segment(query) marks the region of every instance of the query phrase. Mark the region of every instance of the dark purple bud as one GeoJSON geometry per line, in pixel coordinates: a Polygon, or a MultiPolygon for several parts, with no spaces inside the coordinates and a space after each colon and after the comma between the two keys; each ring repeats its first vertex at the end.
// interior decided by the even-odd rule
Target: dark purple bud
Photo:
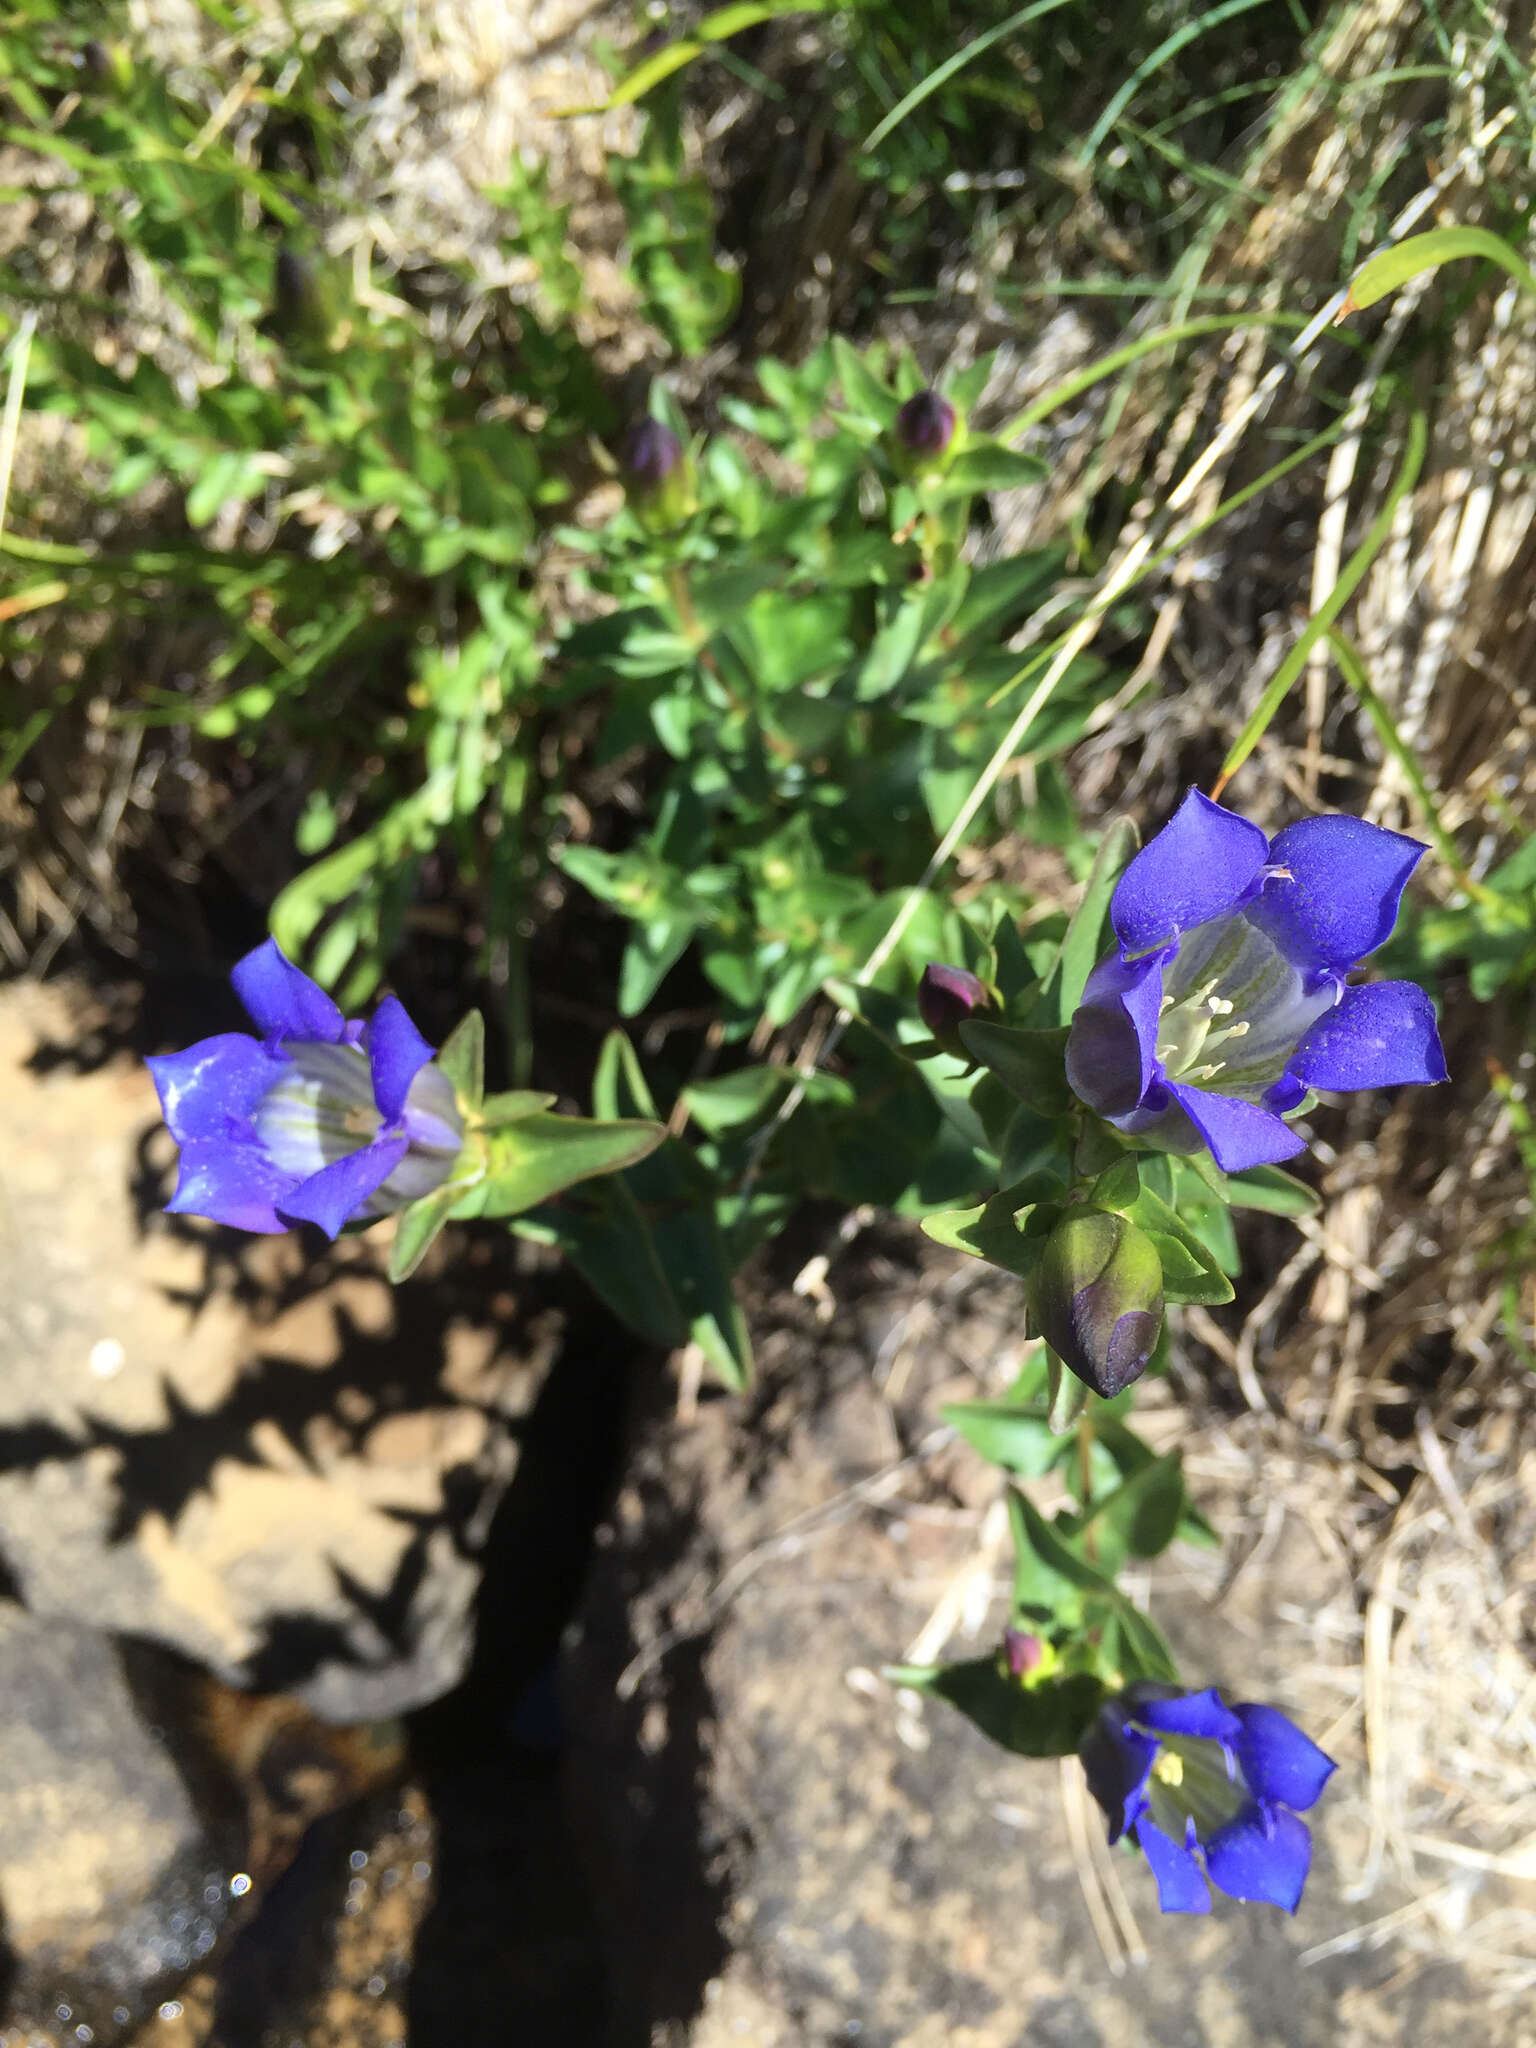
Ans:
{"type": "Polygon", "coordinates": [[[949,446],[958,422],[955,407],[936,390],[926,389],[905,401],[896,415],[896,434],[903,447],[914,455],[931,457],[943,454],[949,446]]]}
{"type": "Polygon", "coordinates": [[[992,1008],[992,997],[985,984],[970,971],[940,963],[929,963],[922,974],[917,997],[919,1014],[925,1026],[939,1043],[955,1051],[963,1050],[958,1041],[959,1026],[974,1014],[992,1008]]]}
{"type": "Polygon", "coordinates": [[[1005,1630],[1004,1653],[1009,1674],[1016,1679],[1025,1679],[1040,1665],[1045,1655],[1045,1644],[1039,1636],[1011,1628],[1005,1630]]]}
{"type": "Polygon", "coordinates": [[[78,53],[78,62],[91,83],[95,86],[125,91],[131,86],[133,77],[132,60],[127,48],[120,43],[108,45],[94,38],[83,43],[78,53]]]}
{"type": "Polygon", "coordinates": [[[633,422],[625,434],[620,453],[620,464],[630,488],[646,493],[658,491],[683,459],[684,451],[678,436],[661,421],[648,415],[633,422]]]}
{"type": "Polygon", "coordinates": [[[1027,1289],[1033,1326],[1072,1372],[1102,1398],[1111,1399],[1144,1373],[1160,1334],[1163,1316],[1163,1277],[1160,1257],[1150,1238],[1124,1216],[1082,1206],[1069,1211],[1053,1229],[1027,1289]]]}

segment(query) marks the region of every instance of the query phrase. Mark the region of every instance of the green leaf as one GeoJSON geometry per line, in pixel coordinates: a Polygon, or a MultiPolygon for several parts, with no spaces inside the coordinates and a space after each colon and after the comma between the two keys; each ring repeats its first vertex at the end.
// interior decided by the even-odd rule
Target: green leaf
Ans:
{"type": "Polygon", "coordinates": [[[622,1176],[595,1184],[581,1206],[565,1204],[540,1216],[521,1219],[513,1227],[519,1234],[559,1248],[614,1314],[645,1340],[670,1351],[687,1341],[689,1324],[671,1286],[644,1210],[622,1176]]]}
{"type": "Polygon", "coordinates": [[[884,428],[893,425],[901,402],[868,365],[864,357],[840,334],[832,337],[833,357],[846,408],[862,415],[884,428]]]}
{"type": "Polygon", "coordinates": [[[482,1099],[477,1120],[481,1126],[490,1129],[517,1122],[549,1107],[557,1099],[555,1095],[533,1090],[513,1090],[494,1093],[482,1099]]]}
{"type": "Polygon", "coordinates": [[[1318,1195],[1303,1182],[1273,1165],[1263,1165],[1227,1175],[1226,1194],[1230,1206],[1285,1216],[1311,1215],[1319,1211],[1321,1204],[1318,1195]]]}
{"type": "Polygon", "coordinates": [[[388,1277],[392,1283],[402,1282],[413,1273],[444,1226],[465,1192],[461,1184],[449,1183],[404,1208],[399,1214],[389,1256],[388,1277]]]}
{"type": "Polygon", "coordinates": [[[1174,1538],[1184,1506],[1185,1489],[1177,1452],[1155,1458],[1092,1507],[1081,1526],[1081,1540],[1105,1569],[1116,1571],[1127,1554],[1142,1558],[1158,1556],[1174,1538]]]}
{"type": "Polygon", "coordinates": [[[461,1109],[474,1110],[480,1108],[484,1095],[484,1026],[480,1012],[469,1011],[447,1038],[436,1056],[436,1063],[451,1083],[461,1109]]]}
{"type": "Polygon", "coordinates": [[[1225,1275],[1210,1261],[1191,1249],[1183,1239],[1149,1227],[1146,1233],[1157,1251],[1162,1266],[1165,1301],[1217,1306],[1234,1299],[1234,1289],[1225,1275]]]}
{"type": "Polygon", "coordinates": [[[1062,1439],[1052,1431],[1045,1413],[1010,1403],[979,1401],[947,1404],[941,1408],[941,1417],[990,1462],[1023,1477],[1039,1477],[1049,1469],[1063,1450],[1062,1439]]]}
{"type": "Polygon", "coordinates": [[[711,1137],[761,1118],[791,1084],[791,1077],[777,1067],[755,1066],[687,1085],[681,1095],[694,1119],[711,1137]]]}
{"type": "Polygon", "coordinates": [[[932,495],[945,499],[1011,488],[1038,482],[1049,473],[1049,466],[1037,456],[1005,447],[999,443],[984,441],[965,446],[929,486],[932,495]]]}
{"type": "Polygon", "coordinates": [[[1134,1209],[1141,1195],[1141,1178],[1137,1160],[1134,1154],[1124,1154],[1093,1180],[1089,1195],[1090,1204],[1097,1208],[1129,1215],[1134,1209]]]}
{"type": "Polygon", "coordinates": [[[595,1176],[613,1173],[649,1155],[667,1135],[660,1125],[633,1120],[600,1121],[554,1115],[538,1111],[486,1132],[486,1176],[462,1196],[453,1213],[460,1217],[513,1215],[534,1207],[563,1190],[595,1176]]]}
{"type": "Polygon", "coordinates": [[[1025,1030],[972,1017],[959,1026],[959,1035],[968,1052],[991,1072],[1010,1093],[1036,1110],[1047,1112],[1066,1108],[1071,1100],[1064,1073],[1064,1054],[1068,1034],[1066,1029],[1025,1030]]]}
{"type": "Polygon", "coordinates": [[[996,1656],[934,1667],[888,1666],[882,1674],[894,1684],[945,1700],[960,1710],[993,1741],[1015,1754],[1040,1758],[1073,1754],[1106,1695],[1102,1682],[1090,1673],[1072,1673],[1026,1687],[1002,1671],[996,1656]]]}
{"type": "Polygon", "coordinates": [[[1375,254],[1362,265],[1350,282],[1344,313],[1366,309],[1413,279],[1448,262],[1473,257],[1491,260],[1513,278],[1527,294],[1536,295],[1536,275],[1510,244],[1489,230],[1468,225],[1431,230],[1409,237],[1375,254]]]}
{"type": "MultiPolygon", "coordinates": [[[[935,1212],[920,1218],[922,1229],[936,1242],[984,1259],[1026,1280],[1033,1273],[1043,1250],[1048,1227],[1056,1212],[1052,1201],[1043,1209],[1015,1189],[1003,1191],[975,1208],[935,1212]]],[[[1059,1195],[1059,1184],[1051,1182],[1048,1193],[1059,1195]]]]}
{"type": "Polygon", "coordinates": [[[614,1028],[606,1037],[600,1050],[592,1085],[593,1106],[597,1116],[610,1119],[627,1116],[655,1119],[658,1112],[632,1043],[623,1031],[614,1028]]]}
{"type": "Polygon", "coordinates": [[[1138,833],[1132,820],[1117,817],[1106,826],[1082,900],[1065,933],[1055,971],[1058,977],[1058,1017],[1061,1024],[1068,1026],[1080,1003],[1089,974],[1107,948],[1103,941],[1103,930],[1115,886],[1138,845],[1138,833]]]}

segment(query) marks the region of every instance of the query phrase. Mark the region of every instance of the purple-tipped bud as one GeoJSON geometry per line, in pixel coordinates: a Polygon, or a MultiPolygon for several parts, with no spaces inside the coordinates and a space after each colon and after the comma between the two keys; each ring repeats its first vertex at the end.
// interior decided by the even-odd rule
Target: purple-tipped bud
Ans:
{"type": "Polygon", "coordinates": [[[684,451],[678,436],[660,420],[648,415],[634,421],[625,433],[620,453],[620,464],[630,489],[645,495],[658,491],[683,459],[684,451]]]}
{"type": "Polygon", "coordinates": [[[1069,1370],[1104,1399],[1112,1398],[1144,1373],[1158,1339],[1163,1319],[1163,1276],[1160,1258],[1149,1236],[1121,1215],[1082,1207],[1068,1211],[1051,1233],[1027,1290],[1033,1324],[1069,1370]]]}
{"type": "Polygon", "coordinates": [[[992,996],[985,984],[970,971],[940,963],[929,963],[920,980],[917,1001],[921,1020],[937,1042],[949,1050],[964,1052],[958,1037],[959,1026],[969,1018],[992,1007],[992,996]]]}
{"type": "Polygon", "coordinates": [[[1004,1654],[1009,1674],[1016,1679],[1025,1680],[1041,1665],[1046,1653],[1046,1645],[1039,1636],[1009,1627],[1004,1633],[1004,1654]]]}
{"type": "Polygon", "coordinates": [[[912,455],[931,458],[941,455],[948,449],[957,425],[956,408],[937,391],[930,388],[916,394],[903,403],[896,416],[895,431],[901,446],[912,455]]]}
{"type": "Polygon", "coordinates": [[[132,60],[127,48],[120,43],[108,45],[94,38],[85,42],[78,52],[79,65],[93,85],[125,91],[131,86],[133,77],[132,60]]]}

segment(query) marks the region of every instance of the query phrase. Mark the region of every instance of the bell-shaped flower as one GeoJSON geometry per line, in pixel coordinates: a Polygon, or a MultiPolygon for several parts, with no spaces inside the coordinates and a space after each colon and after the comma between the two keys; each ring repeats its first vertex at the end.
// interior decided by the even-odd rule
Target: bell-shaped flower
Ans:
{"type": "Polygon", "coordinates": [[[1169,1151],[1192,1152],[1206,1146],[1228,1172],[1291,1158],[1306,1147],[1284,1120],[1313,1088],[1334,1091],[1442,1081],[1447,1073],[1431,1002],[1422,988],[1399,980],[1348,986],[1345,977],[1393,931],[1402,890],[1425,848],[1411,838],[1345,815],[1313,817],[1284,828],[1271,842],[1258,827],[1192,790],[1168,824],[1131,861],[1113,892],[1110,915],[1119,948],[1092,971],[1072,1024],[1066,1052],[1067,1078],[1078,1097],[1117,1128],[1169,1151]]]}
{"type": "Polygon", "coordinates": [[[397,998],[385,997],[367,1022],[347,1020],[329,996],[269,939],[235,965],[230,980],[261,1036],[228,1033],[201,1041],[184,1051],[148,1059],[166,1122],[181,1149],[177,1187],[168,1209],[254,1232],[273,1233],[310,1220],[334,1238],[348,1220],[372,1220],[427,1195],[449,1178],[464,1142],[464,1121],[451,1084],[397,998]]]}
{"type": "Polygon", "coordinates": [[[1138,1683],[1104,1703],[1078,1749],[1090,1789],[1108,1818],[1110,1843],[1130,1834],[1151,1866],[1163,1911],[1202,1913],[1210,1910],[1209,1882],[1237,1900],[1272,1903],[1294,1913],[1310,1867],[1311,1835],[1298,1813],[1314,1806],[1336,1765],[1279,1710],[1266,1704],[1224,1705],[1215,1689],[1190,1692],[1151,1681],[1138,1683]]]}

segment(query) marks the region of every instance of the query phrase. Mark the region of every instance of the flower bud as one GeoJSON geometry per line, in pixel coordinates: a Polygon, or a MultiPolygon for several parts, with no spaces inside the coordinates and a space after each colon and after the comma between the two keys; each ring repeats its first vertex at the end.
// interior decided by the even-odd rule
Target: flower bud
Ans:
{"type": "Polygon", "coordinates": [[[285,245],[278,248],[273,263],[272,306],[262,329],[286,344],[325,341],[331,325],[315,265],[285,245]]]}
{"type": "Polygon", "coordinates": [[[133,83],[132,57],[122,43],[106,44],[94,38],[85,42],[80,48],[78,62],[93,86],[125,93],[133,83]]]}
{"type": "Polygon", "coordinates": [[[965,1055],[958,1037],[959,1026],[973,1015],[992,1008],[992,997],[985,984],[970,971],[940,963],[930,963],[925,967],[919,986],[917,1000],[919,1015],[934,1039],[947,1050],[965,1055]]]}
{"type": "Polygon", "coordinates": [[[929,388],[904,401],[897,414],[895,428],[898,440],[909,453],[920,456],[940,456],[948,449],[956,428],[958,418],[955,407],[937,391],[929,388]]]}
{"type": "Polygon", "coordinates": [[[646,414],[632,423],[624,435],[619,454],[619,464],[631,504],[647,525],[660,528],[681,524],[694,510],[697,502],[692,464],[678,435],[662,421],[646,414]]]}
{"type": "Polygon", "coordinates": [[[1045,1661],[1049,1647],[1043,1639],[1036,1635],[1010,1627],[1005,1630],[1003,1653],[1010,1676],[1025,1681],[1034,1674],[1045,1661]]]}
{"type": "Polygon", "coordinates": [[[1145,1233],[1122,1216],[1081,1206],[1069,1211],[1053,1229],[1027,1291],[1034,1326],[1067,1367],[1096,1393],[1107,1399],[1118,1394],[1144,1372],[1160,1333],[1163,1311],[1163,1276],[1158,1251],[1145,1233]]]}

